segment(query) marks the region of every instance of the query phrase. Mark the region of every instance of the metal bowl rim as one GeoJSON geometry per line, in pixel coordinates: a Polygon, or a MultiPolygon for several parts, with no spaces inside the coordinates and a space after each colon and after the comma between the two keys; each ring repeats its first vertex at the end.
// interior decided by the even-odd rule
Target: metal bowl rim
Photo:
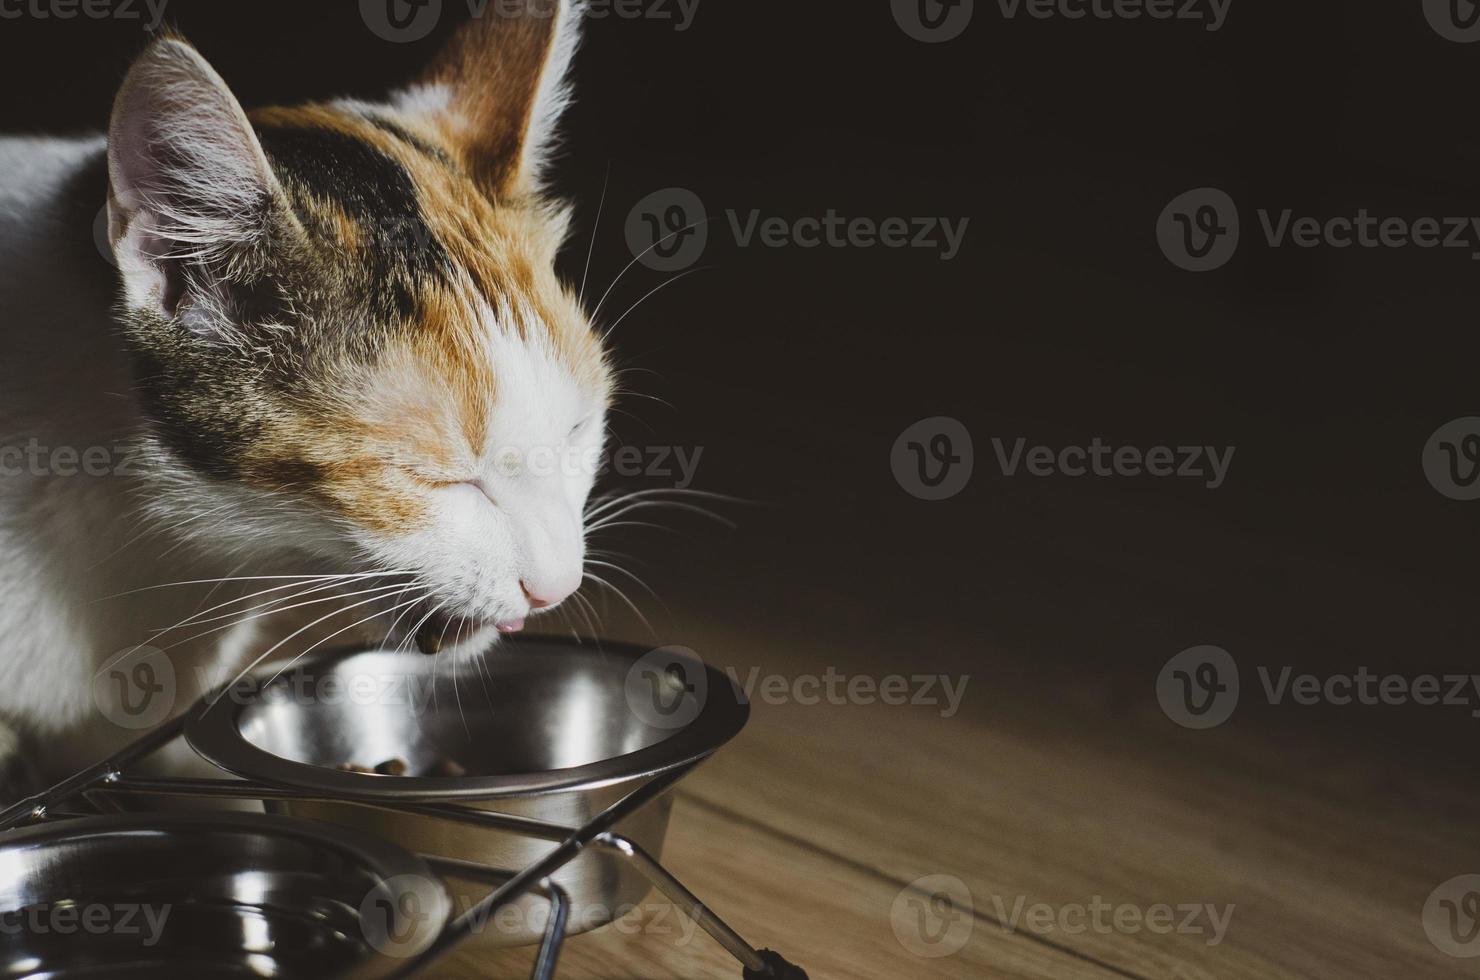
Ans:
{"type": "MultiPolygon", "coordinates": [[[[641,780],[702,761],[737,735],[749,719],[749,702],[726,674],[704,662],[708,680],[707,694],[696,720],[648,747],[574,767],[529,773],[474,777],[390,777],[341,771],[287,759],[260,748],[243,737],[236,719],[247,705],[229,697],[201,699],[191,710],[184,727],[185,738],[195,751],[211,763],[238,776],[276,786],[312,793],[380,801],[488,800],[603,788],[616,783],[641,780]]],[[[362,654],[381,652],[372,647],[357,646],[325,652],[295,670],[332,665],[362,654]]],[[[600,641],[589,649],[636,660],[651,651],[636,644],[600,641]]],[[[518,639],[518,646],[571,646],[571,641],[553,637],[529,636],[518,639]]],[[[269,673],[263,670],[236,685],[247,691],[269,673]]]]}
{"type": "Polygon", "coordinates": [[[153,832],[171,836],[177,833],[195,831],[248,833],[261,836],[304,840],[315,847],[336,851],[358,862],[382,882],[403,876],[413,876],[437,884],[438,908],[430,911],[435,929],[429,930],[426,945],[443,930],[453,908],[440,879],[421,857],[385,839],[345,827],[297,817],[247,812],[203,812],[131,813],[78,817],[26,827],[6,833],[0,840],[0,853],[17,848],[26,848],[73,839],[98,838],[119,833],[153,832]]]}

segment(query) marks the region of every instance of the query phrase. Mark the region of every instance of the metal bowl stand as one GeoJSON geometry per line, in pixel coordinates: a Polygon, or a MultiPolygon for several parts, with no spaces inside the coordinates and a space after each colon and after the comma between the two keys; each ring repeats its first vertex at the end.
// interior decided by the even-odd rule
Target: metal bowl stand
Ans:
{"type": "Polygon", "coordinates": [[[450,804],[428,804],[363,798],[345,794],[326,797],[254,780],[129,777],[125,769],[176,739],[184,731],[185,714],[131,743],[116,754],[0,812],[0,833],[33,823],[75,815],[69,808],[81,804],[98,813],[120,812],[115,796],[167,796],[187,798],[347,803],[464,823],[496,832],[511,833],[558,844],[551,853],[516,872],[471,862],[427,855],[419,855],[438,875],[490,885],[494,889],[470,908],[450,920],[426,950],[408,960],[395,977],[416,976],[467,938],[501,909],[532,893],[548,902],[550,911],[531,975],[532,980],[551,980],[555,975],[558,956],[566,936],[570,901],[552,876],[590,846],[605,849],[633,866],[662,894],[691,917],[742,965],[744,980],[807,980],[807,974],[772,950],[756,950],[640,846],[613,831],[616,824],[665,793],[704,760],[698,760],[657,775],[576,829],[524,817],[450,804]]]}

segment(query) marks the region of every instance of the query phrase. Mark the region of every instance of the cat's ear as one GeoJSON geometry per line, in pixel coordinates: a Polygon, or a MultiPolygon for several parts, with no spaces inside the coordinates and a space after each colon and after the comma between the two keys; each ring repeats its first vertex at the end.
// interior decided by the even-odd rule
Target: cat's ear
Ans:
{"type": "Polygon", "coordinates": [[[167,317],[181,316],[196,332],[207,333],[225,325],[207,322],[226,313],[222,290],[230,280],[249,278],[266,251],[275,202],[282,200],[282,191],[244,111],[223,80],[194,48],[179,38],[169,37],[154,42],[133,64],[116,97],[108,130],[109,236],[131,307],[154,307],[167,317]]]}
{"type": "Polygon", "coordinates": [[[418,83],[397,98],[400,109],[429,114],[477,181],[494,197],[515,196],[539,191],[555,138],[559,120],[569,101],[568,70],[577,47],[584,13],[584,0],[525,0],[515,12],[506,4],[490,3],[455,35],[418,83]]]}

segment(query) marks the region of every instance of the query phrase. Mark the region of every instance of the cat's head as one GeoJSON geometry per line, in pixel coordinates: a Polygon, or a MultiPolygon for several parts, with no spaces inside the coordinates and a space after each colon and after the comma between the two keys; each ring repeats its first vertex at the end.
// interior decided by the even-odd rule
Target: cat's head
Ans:
{"type": "Polygon", "coordinates": [[[382,104],[347,100],[246,112],[201,54],[177,36],[156,40],[133,65],[117,97],[109,129],[109,235],[122,278],[122,322],[136,369],[136,400],[149,425],[156,508],[222,551],[302,550],[365,568],[412,573],[432,604],[476,627],[515,629],[531,611],[558,603],[581,585],[584,559],[583,511],[593,482],[613,381],[608,359],[574,292],[555,276],[554,262],[566,230],[567,212],[541,194],[541,173],[566,96],[565,79],[580,13],[563,0],[511,16],[490,10],[461,30],[420,81],[382,104]]]}

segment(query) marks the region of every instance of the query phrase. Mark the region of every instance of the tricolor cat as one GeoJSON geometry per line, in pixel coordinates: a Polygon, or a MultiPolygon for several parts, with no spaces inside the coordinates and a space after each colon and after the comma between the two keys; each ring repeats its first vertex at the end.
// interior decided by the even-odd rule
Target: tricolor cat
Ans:
{"type": "Polygon", "coordinates": [[[174,710],[183,710],[201,685],[226,679],[261,656],[294,656],[319,639],[386,636],[465,654],[569,597],[583,582],[585,510],[595,474],[583,466],[526,464],[530,458],[583,459],[601,445],[614,381],[608,358],[576,295],[553,271],[569,214],[542,191],[542,173],[561,111],[581,13],[574,3],[531,3],[521,15],[493,6],[463,29],[419,81],[384,102],[339,101],[244,111],[220,75],[181,37],[157,38],[131,67],[117,95],[106,138],[0,140],[0,451],[0,587],[0,752],[13,796],[25,767],[52,778],[117,746],[129,734],[107,720],[95,679],[154,644],[175,664],[174,710]],[[93,228],[114,264],[100,260],[93,228]]]}

